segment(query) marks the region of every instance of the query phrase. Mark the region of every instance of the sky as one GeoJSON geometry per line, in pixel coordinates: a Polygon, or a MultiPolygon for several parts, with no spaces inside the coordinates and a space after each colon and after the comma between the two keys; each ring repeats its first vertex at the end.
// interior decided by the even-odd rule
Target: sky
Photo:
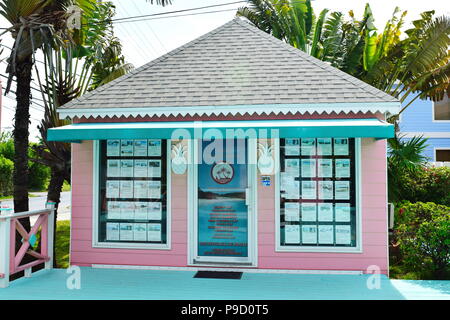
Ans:
{"type": "MultiPolygon", "coordinates": [[[[224,6],[200,10],[194,12],[211,12],[203,14],[157,19],[135,22],[115,22],[114,27],[116,36],[122,41],[123,51],[127,61],[138,67],[204,34],[233,19],[236,9],[246,4],[242,2],[224,6]],[[228,11],[210,13],[218,10],[230,10],[228,11]]],[[[375,19],[375,25],[382,31],[387,20],[391,17],[395,7],[408,11],[405,28],[411,25],[411,21],[417,19],[422,11],[435,10],[437,15],[450,14],[450,0],[444,0],[354,0],[313,0],[313,7],[317,15],[322,9],[327,8],[333,11],[340,11],[347,14],[349,10],[353,10],[357,18],[361,17],[366,3],[370,3],[375,19]]],[[[116,19],[133,16],[138,16],[234,2],[237,0],[172,0],[172,5],[164,7],[152,4],[147,0],[111,0],[116,6],[116,19]]],[[[0,124],[4,132],[12,129],[15,104],[15,95],[11,92],[7,97],[3,96],[3,106],[0,124]]],[[[32,94],[35,98],[31,110],[30,140],[37,141],[38,137],[37,125],[43,114],[39,94],[33,89],[32,94]]],[[[13,42],[11,38],[2,36],[2,43],[10,47],[13,42]]],[[[6,75],[6,65],[3,61],[0,65],[0,75],[6,75]]],[[[0,18],[0,28],[10,25],[5,19],[0,18]]],[[[0,59],[5,58],[10,50],[4,49],[0,59]]],[[[5,77],[0,77],[3,88],[5,85],[5,77]]],[[[37,83],[33,81],[32,86],[38,87],[37,83]]],[[[175,15],[182,15],[187,13],[179,13],[175,15]]]]}

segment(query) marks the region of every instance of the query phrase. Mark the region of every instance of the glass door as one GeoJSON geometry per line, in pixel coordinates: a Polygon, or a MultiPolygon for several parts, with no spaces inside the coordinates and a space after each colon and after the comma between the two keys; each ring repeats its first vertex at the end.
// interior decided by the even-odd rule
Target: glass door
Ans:
{"type": "Polygon", "coordinates": [[[200,142],[198,148],[200,160],[197,169],[197,225],[196,262],[243,263],[250,262],[249,245],[249,208],[250,202],[248,164],[247,139],[234,139],[232,140],[221,140],[220,143],[206,141],[200,142]],[[216,150],[212,151],[211,143],[215,143],[216,150]],[[222,150],[218,149],[223,146],[222,150]]]}

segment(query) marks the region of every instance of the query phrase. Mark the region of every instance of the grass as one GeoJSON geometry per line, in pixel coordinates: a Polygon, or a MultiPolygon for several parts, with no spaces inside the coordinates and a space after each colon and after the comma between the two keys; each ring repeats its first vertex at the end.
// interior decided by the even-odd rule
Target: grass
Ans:
{"type": "Polygon", "coordinates": [[[71,190],[71,186],[68,182],[67,184],[67,181],[64,181],[63,187],[62,188],[62,192],[70,191],[71,190]]]}
{"type": "Polygon", "coordinates": [[[56,258],[57,268],[69,268],[69,262],[70,240],[70,220],[65,220],[57,222],[56,238],[55,244],[56,258]]]}

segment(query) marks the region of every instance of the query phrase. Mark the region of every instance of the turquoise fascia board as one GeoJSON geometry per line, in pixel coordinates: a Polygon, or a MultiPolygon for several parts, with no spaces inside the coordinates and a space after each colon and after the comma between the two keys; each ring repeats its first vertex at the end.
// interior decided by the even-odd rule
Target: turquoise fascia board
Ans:
{"type": "Polygon", "coordinates": [[[265,121],[261,120],[249,121],[226,121],[218,122],[214,121],[194,122],[169,122],[115,123],[86,123],[74,124],[48,130],[48,141],[57,141],[92,140],[119,139],[132,139],[151,138],[162,139],[179,138],[174,133],[181,133],[183,138],[204,138],[205,134],[210,137],[230,137],[226,134],[234,134],[233,130],[240,129],[248,137],[271,138],[320,137],[334,137],[375,138],[382,139],[394,137],[394,126],[383,122],[377,119],[339,119],[337,120],[279,120],[265,121]]]}

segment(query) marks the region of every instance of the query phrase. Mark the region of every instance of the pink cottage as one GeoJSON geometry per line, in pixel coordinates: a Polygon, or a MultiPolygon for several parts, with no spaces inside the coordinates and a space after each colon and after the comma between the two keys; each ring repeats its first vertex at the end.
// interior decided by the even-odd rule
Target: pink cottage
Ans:
{"type": "Polygon", "coordinates": [[[384,121],[387,114],[397,114],[400,104],[396,99],[274,38],[244,21],[235,19],[209,33],[60,108],[60,117],[72,119],[73,124],[49,130],[48,140],[72,142],[72,182],[71,265],[99,267],[244,270],[257,269],[262,272],[315,272],[360,273],[376,267],[386,275],[388,271],[388,248],[386,138],[393,137],[395,128],[384,121]]]}

